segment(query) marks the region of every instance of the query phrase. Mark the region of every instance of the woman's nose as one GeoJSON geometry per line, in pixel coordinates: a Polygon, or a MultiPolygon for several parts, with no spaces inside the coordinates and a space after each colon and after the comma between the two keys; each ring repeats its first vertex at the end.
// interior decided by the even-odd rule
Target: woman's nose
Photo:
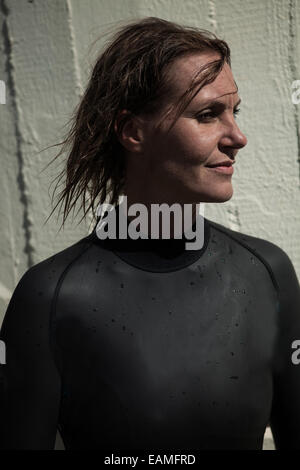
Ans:
{"type": "Polygon", "coordinates": [[[240,148],[241,148],[247,145],[247,138],[244,133],[240,130],[239,126],[237,124],[237,127],[239,135],[238,139],[239,139],[240,148]]]}
{"type": "Polygon", "coordinates": [[[229,146],[235,148],[242,148],[247,145],[247,138],[243,132],[240,129],[235,119],[233,117],[230,125],[225,128],[223,136],[221,140],[221,145],[224,146],[229,146]]]}

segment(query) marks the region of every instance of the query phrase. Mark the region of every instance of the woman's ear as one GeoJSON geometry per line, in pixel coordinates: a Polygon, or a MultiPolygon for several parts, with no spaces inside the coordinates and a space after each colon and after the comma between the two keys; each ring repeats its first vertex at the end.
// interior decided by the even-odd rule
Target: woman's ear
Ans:
{"type": "Polygon", "coordinates": [[[133,152],[141,152],[144,140],[143,121],[135,115],[126,109],[119,111],[115,120],[114,127],[115,132],[119,141],[128,151],[133,152]]]}

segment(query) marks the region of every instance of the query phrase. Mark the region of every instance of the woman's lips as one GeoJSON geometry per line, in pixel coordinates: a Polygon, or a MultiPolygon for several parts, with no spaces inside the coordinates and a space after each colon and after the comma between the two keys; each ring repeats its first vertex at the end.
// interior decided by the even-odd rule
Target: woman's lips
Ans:
{"type": "Polygon", "coordinates": [[[221,165],[212,167],[207,166],[207,168],[213,171],[215,171],[223,173],[228,175],[232,175],[234,171],[234,169],[232,165],[228,166],[224,166],[221,165]]]}

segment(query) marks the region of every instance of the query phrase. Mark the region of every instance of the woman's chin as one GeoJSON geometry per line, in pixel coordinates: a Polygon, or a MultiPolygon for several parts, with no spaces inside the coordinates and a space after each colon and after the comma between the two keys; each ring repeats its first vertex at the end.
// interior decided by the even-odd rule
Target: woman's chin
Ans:
{"type": "Polygon", "coordinates": [[[225,194],[220,195],[217,197],[213,198],[210,202],[221,203],[225,202],[231,199],[232,195],[233,195],[233,191],[229,192],[225,195],[225,194]]]}
{"type": "Polygon", "coordinates": [[[231,185],[229,185],[226,189],[224,188],[219,188],[215,191],[210,191],[206,193],[202,193],[197,196],[198,200],[202,202],[219,203],[225,202],[231,199],[231,198],[233,194],[233,189],[231,185]]]}

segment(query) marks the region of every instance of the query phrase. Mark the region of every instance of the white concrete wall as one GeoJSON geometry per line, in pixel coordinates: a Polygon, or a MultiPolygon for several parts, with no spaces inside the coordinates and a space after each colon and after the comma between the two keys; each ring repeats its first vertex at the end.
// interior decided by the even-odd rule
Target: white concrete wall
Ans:
{"type": "Polygon", "coordinates": [[[232,199],[225,204],[206,204],[206,216],[231,228],[270,240],[283,248],[289,254],[300,277],[299,211],[300,139],[300,106],[292,103],[292,82],[300,79],[300,2],[296,0],[248,0],[103,0],[2,0],[0,15],[0,79],[6,83],[6,104],[0,104],[0,155],[1,161],[0,184],[1,189],[0,208],[1,219],[0,268],[0,323],[15,285],[27,268],[77,240],[89,232],[88,223],[77,226],[81,213],[73,223],[69,220],[64,231],[58,232],[59,222],[54,215],[47,224],[43,225],[50,211],[49,183],[57,173],[57,164],[41,174],[42,169],[56,153],[56,148],[39,153],[42,148],[60,141],[65,131],[62,127],[67,121],[85,86],[89,69],[104,38],[87,54],[92,41],[105,32],[127,19],[155,16],[212,30],[228,42],[232,52],[232,67],[243,103],[239,123],[248,139],[248,146],[239,153],[233,179],[235,191],[232,199]]]}

